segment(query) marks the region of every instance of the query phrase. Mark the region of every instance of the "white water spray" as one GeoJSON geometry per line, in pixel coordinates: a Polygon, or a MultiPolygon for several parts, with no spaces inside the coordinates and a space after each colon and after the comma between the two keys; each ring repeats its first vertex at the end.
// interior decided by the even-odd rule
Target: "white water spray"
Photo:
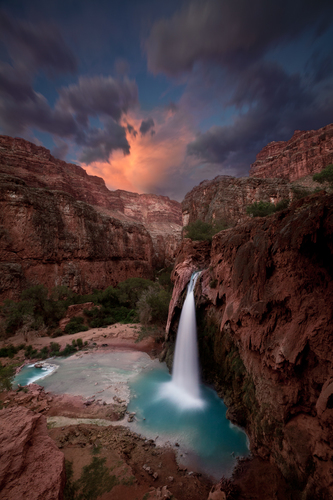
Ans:
{"type": "Polygon", "coordinates": [[[187,291],[187,295],[182,310],[179,324],[177,334],[176,344],[171,382],[163,385],[161,393],[161,397],[167,397],[175,401],[178,406],[185,408],[203,408],[204,402],[200,396],[198,350],[197,343],[196,318],[194,292],[195,284],[200,274],[198,272],[192,275],[187,291]]]}

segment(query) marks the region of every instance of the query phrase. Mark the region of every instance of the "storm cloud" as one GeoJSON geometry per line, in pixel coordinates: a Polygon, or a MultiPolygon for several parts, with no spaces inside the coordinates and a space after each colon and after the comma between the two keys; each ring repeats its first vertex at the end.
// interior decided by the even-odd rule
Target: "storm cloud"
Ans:
{"type": "Polygon", "coordinates": [[[281,43],[285,43],[295,38],[310,25],[316,25],[316,35],[322,33],[328,26],[333,10],[333,6],[331,0],[281,0],[277,2],[269,2],[265,0],[242,0],[208,1],[203,0],[190,3],[170,19],[161,19],[154,24],[145,45],[148,62],[148,68],[154,73],[163,72],[171,76],[176,76],[183,72],[191,71],[197,61],[210,61],[227,67],[239,67],[259,58],[272,46],[281,43]]]}

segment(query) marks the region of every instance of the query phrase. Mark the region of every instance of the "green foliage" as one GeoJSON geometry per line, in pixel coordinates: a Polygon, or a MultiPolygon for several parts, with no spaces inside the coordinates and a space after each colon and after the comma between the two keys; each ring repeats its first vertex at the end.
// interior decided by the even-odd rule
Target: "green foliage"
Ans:
{"type": "Polygon", "coordinates": [[[187,225],[184,229],[184,233],[185,237],[189,238],[195,241],[201,240],[202,241],[204,240],[211,241],[213,236],[219,232],[229,227],[225,221],[217,221],[211,224],[199,219],[187,225]]]}
{"type": "Polygon", "coordinates": [[[13,365],[3,366],[2,365],[0,361],[0,391],[4,391],[3,390],[7,391],[11,390],[12,384],[12,379],[15,373],[15,369],[13,365]]]}
{"type": "Polygon", "coordinates": [[[265,217],[265,216],[273,214],[275,211],[275,206],[274,204],[269,202],[259,201],[260,202],[255,202],[246,208],[246,212],[248,215],[252,215],[254,217],[265,217]]]}
{"type": "Polygon", "coordinates": [[[151,322],[159,323],[163,323],[167,321],[169,305],[172,293],[162,288],[157,285],[150,287],[147,291],[142,294],[137,304],[140,322],[146,325],[151,322]]]}
{"type": "Polygon", "coordinates": [[[120,483],[115,475],[110,475],[109,471],[105,464],[107,458],[101,458],[94,456],[91,463],[83,468],[81,476],[77,481],[73,482],[73,471],[71,462],[66,461],[66,486],[64,492],[64,500],[95,500],[105,493],[110,492],[113,487],[120,483]]]}
{"type": "Polygon", "coordinates": [[[82,324],[84,323],[84,318],[81,316],[78,316],[71,318],[70,322],[66,325],[65,329],[65,333],[70,334],[78,333],[79,332],[86,331],[89,329],[86,325],[82,324]]]}
{"type": "Polygon", "coordinates": [[[16,347],[11,344],[10,346],[4,347],[0,349],[0,357],[7,357],[11,359],[13,358],[15,354],[16,354],[21,350],[22,346],[16,347]]]}
{"type": "Polygon", "coordinates": [[[254,203],[246,207],[246,213],[255,217],[264,217],[288,208],[289,204],[289,199],[281,199],[275,206],[274,203],[261,201],[254,203]]]}
{"type": "Polygon", "coordinates": [[[169,266],[168,268],[161,269],[157,274],[157,279],[160,286],[166,290],[170,292],[172,292],[173,288],[173,284],[171,280],[171,274],[173,270],[173,266],[169,266]]]}
{"type": "Polygon", "coordinates": [[[313,175],[313,180],[320,183],[328,182],[331,188],[333,187],[333,164],[329,164],[319,173],[313,175]]]}

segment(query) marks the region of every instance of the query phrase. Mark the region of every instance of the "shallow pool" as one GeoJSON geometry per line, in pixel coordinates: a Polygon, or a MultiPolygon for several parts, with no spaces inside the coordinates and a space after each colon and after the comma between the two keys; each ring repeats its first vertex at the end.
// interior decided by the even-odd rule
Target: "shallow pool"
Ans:
{"type": "Polygon", "coordinates": [[[249,454],[246,434],[226,419],[226,407],[214,390],[204,385],[200,386],[202,403],[199,407],[190,409],[169,397],[166,388],[171,381],[171,377],[165,364],[149,358],[146,353],[135,351],[81,354],[65,358],[53,358],[46,362],[57,367],[55,371],[34,368],[34,365],[28,365],[16,376],[14,382],[24,385],[35,381],[47,390],[59,394],[64,393],[81,396],[111,403],[115,397],[128,402],[128,412],[135,412],[134,422],[121,422],[132,430],[162,445],[169,442],[177,451],[179,462],[190,470],[205,473],[217,479],[223,475],[227,477],[231,475],[237,456],[245,456],[249,454]]]}

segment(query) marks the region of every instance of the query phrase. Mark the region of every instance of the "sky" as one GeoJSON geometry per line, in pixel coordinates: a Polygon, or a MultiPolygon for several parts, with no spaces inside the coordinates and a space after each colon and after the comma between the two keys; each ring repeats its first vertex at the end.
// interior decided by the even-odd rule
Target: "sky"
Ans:
{"type": "Polygon", "coordinates": [[[258,152],[269,142],[290,139],[294,131],[316,129],[333,122],[333,4],[332,0],[81,0],[0,0],[0,133],[25,139],[48,148],[56,157],[82,166],[89,174],[103,177],[108,187],[141,193],[161,194],[180,201],[195,186],[218,175],[247,176],[258,152]]]}

